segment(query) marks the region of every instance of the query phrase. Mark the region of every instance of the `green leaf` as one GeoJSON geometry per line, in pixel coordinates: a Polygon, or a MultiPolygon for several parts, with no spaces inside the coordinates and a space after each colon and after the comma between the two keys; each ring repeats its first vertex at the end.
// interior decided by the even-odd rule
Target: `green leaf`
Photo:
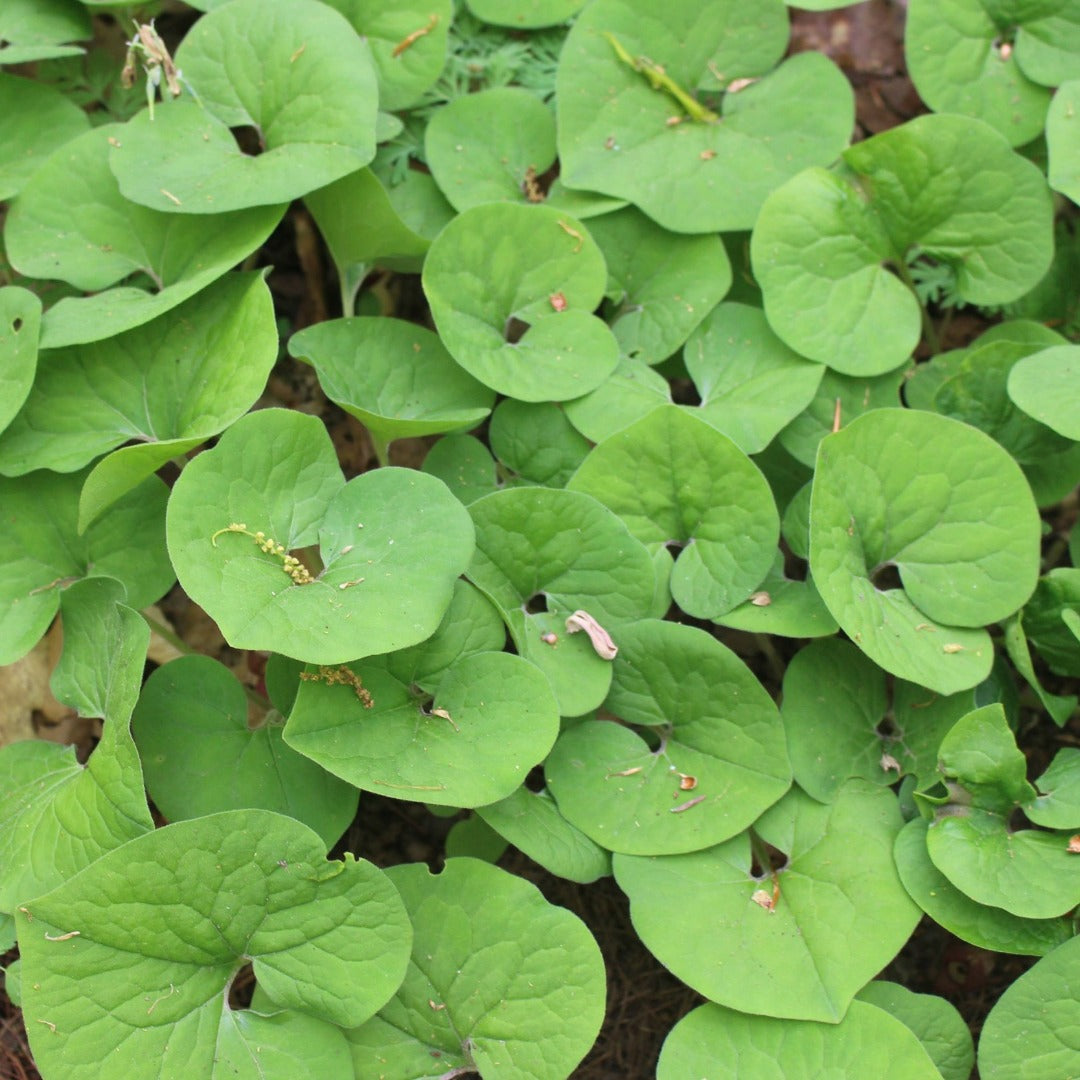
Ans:
{"type": "Polygon", "coordinates": [[[334,846],[356,814],[358,792],[282,743],[282,718],[265,717],[255,730],[248,724],[248,703],[241,685],[227,669],[207,656],[182,656],[150,674],[131,720],[150,795],[159,811],[171,822],[237,809],[271,810],[301,822],[319,834],[327,851],[334,846]]]}
{"type": "Polygon", "coordinates": [[[589,884],[611,873],[610,854],[564,817],[547,789],[535,793],[523,785],[502,801],[477,808],[478,816],[502,837],[552,874],[582,884],[589,884]]]}
{"type": "Polygon", "coordinates": [[[778,551],[774,557],[773,565],[750,599],[714,619],[718,625],[757,634],[766,634],[798,638],[828,637],[836,633],[838,625],[826,607],[810,577],[803,580],[791,579],[785,576],[783,555],[778,551]]]}
{"type": "Polygon", "coordinates": [[[654,855],[697,851],[739,834],[784,794],[791,784],[783,726],[774,703],[741,660],[724,645],[699,629],[656,620],[643,620],[620,629],[611,690],[603,708],[624,723],[590,719],[565,730],[545,764],[545,778],[563,816],[595,842],[612,851],[636,855],[654,855]],[[626,724],[658,728],[648,740],[626,724]]]}
{"type": "Polygon", "coordinates": [[[585,925],[567,910],[548,904],[533,884],[475,859],[449,859],[440,875],[431,875],[424,864],[394,866],[387,873],[402,895],[414,928],[413,953],[404,982],[392,1001],[364,1026],[348,1032],[357,1077],[378,1074],[388,1080],[413,1080],[459,1069],[502,1080],[564,1080],[591,1046],[604,1016],[605,974],[601,953],[585,925]]]}
{"type": "Polygon", "coordinates": [[[168,548],[186,592],[216,620],[227,640],[236,648],[268,649],[312,663],[333,664],[414,644],[433,633],[449,604],[455,578],[465,569],[472,552],[472,528],[465,510],[440,481],[414,470],[383,468],[359,476],[345,484],[327,430],[317,418],[286,410],[262,410],[237,420],[214,447],[189,462],[172,490],[167,517],[168,548]],[[292,579],[284,561],[289,552],[317,545],[322,569],[305,584],[303,571],[292,579]],[[280,555],[265,551],[254,535],[260,533],[282,547],[280,555]],[[247,533],[229,528],[241,524],[247,533]]]}
{"type": "Polygon", "coordinates": [[[564,620],[579,609],[588,612],[617,640],[620,626],[647,616],[653,603],[655,575],[649,554],[615,515],[589,496],[580,493],[548,488],[508,488],[477,500],[469,506],[476,529],[476,553],[466,575],[496,606],[506,623],[518,652],[538,665],[553,683],[561,715],[579,716],[601,704],[611,680],[611,664],[596,654],[583,634],[569,635],[564,620]],[[557,636],[554,646],[542,638],[551,632],[557,636]]]}
{"type": "Polygon", "coordinates": [[[825,1024],[802,1020],[776,1020],[764,1015],[743,1015],[715,1004],[700,1005],[676,1024],[665,1041],[657,1067],[657,1080],[685,1080],[712,1075],[810,1080],[827,1075],[842,1077],[871,1076],[885,1080],[941,1080],[941,1074],[915,1035],[904,1023],[874,1005],[856,1000],[840,1022],[825,1024]]]}
{"type": "Polygon", "coordinates": [[[495,394],[460,367],[445,349],[436,334],[423,327],[395,318],[330,319],[294,334],[289,340],[289,353],[314,365],[325,394],[366,426],[384,455],[386,446],[395,439],[475,428],[489,413],[495,394]]]}
{"type": "Polygon", "coordinates": [[[762,451],[781,430],[811,405],[826,370],[822,365],[809,363],[782,343],[770,329],[762,310],[734,302],[719,304],[692,333],[684,349],[685,364],[700,397],[700,417],[733,440],[747,455],[762,451]]]}
{"type": "Polygon", "coordinates": [[[272,206],[200,219],[156,212],[135,205],[120,195],[107,163],[109,140],[126,138],[124,125],[103,125],[67,142],[48,157],[11,206],[3,235],[11,265],[28,277],[57,278],[99,295],[85,298],[65,297],[49,310],[43,321],[41,347],[47,349],[99,340],[145,323],[184,301],[220,277],[262,244],[280,218],[284,207],[272,206]],[[146,276],[156,292],[132,283],[109,289],[134,274],[146,276]]]}
{"type": "Polygon", "coordinates": [[[61,43],[90,38],[93,32],[90,18],[84,7],[75,0],[5,0],[0,16],[0,65],[28,63],[35,60],[77,55],[84,52],[83,48],[61,43]]]}
{"type": "Polygon", "coordinates": [[[1061,345],[1042,350],[1017,361],[1008,373],[1008,394],[1019,408],[1039,422],[1048,426],[1065,438],[1080,441],[1080,366],[1080,346],[1061,345]]]}
{"type": "Polygon", "coordinates": [[[485,495],[492,493],[497,487],[496,464],[489,450],[480,440],[470,435],[451,435],[440,439],[424,458],[423,471],[442,480],[451,491],[463,504],[468,505],[485,495]]]}
{"type": "Polygon", "coordinates": [[[1050,95],[1048,90],[1031,82],[1020,64],[1019,34],[1015,49],[1002,31],[1013,31],[1028,20],[1020,13],[1010,18],[1011,27],[999,26],[989,9],[995,5],[977,0],[910,0],[904,37],[905,54],[911,78],[922,99],[936,112],[958,113],[988,122],[1015,146],[1026,144],[1041,133],[1050,95]]]}
{"type": "Polygon", "coordinates": [[[987,1017],[980,1037],[978,1058],[979,1076],[985,1080],[1010,1080],[1015,1076],[1026,1080],[1053,1080],[1075,1073],[1080,1061],[1075,1035],[1080,1018],[1080,1002],[1075,991],[1077,963],[1080,959],[1080,937],[1062,944],[1009,986],[997,1001],[987,1017]]]}
{"type": "Polygon", "coordinates": [[[304,201],[316,222],[336,266],[342,290],[343,309],[348,316],[354,311],[356,294],[373,263],[396,265],[407,271],[418,271],[431,241],[400,217],[385,187],[370,169],[361,169],[304,196],[304,201]]]}
{"type": "Polygon", "coordinates": [[[833,639],[811,643],[792,658],[784,673],[782,711],[794,779],[804,791],[823,803],[831,801],[848,778],[857,777],[876,785],[887,786],[899,779],[907,769],[894,747],[894,739],[878,731],[887,709],[885,674],[849,642],[833,639]]]}
{"type": "Polygon", "coordinates": [[[368,164],[374,155],[378,89],[370,50],[343,16],[315,0],[234,0],[196,21],[176,53],[175,62],[198,95],[198,103],[182,100],[141,112],[125,126],[110,156],[110,165],[126,199],[169,214],[215,214],[256,206],[284,203],[326,185],[368,164]],[[254,127],[261,152],[253,157],[240,149],[229,128],[254,127]]]}
{"type": "Polygon", "coordinates": [[[674,601],[688,614],[706,619],[720,615],[744,601],[767,574],[779,536],[779,519],[770,489],[760,471],[730,439],[683,409],[672,405],[659,408],[594,448],[568,484],[568,489],[592,495],[619,516],[637,539],[653,549],[665,545],[683,545],[672,572],[671,588],[674,601]]]}
{"type": "Polygon", "coordinates": [[[447,834],[444,846],[445,858],[470,857],[494,864],[501,858],[509,846],[506,840],[475,815],[454,822],[447,834]]]}
{"type": "Polygon", "coordinates": [[[1026,601],[1038,579],[1039,519],[1025,478],[1008,454],[985,434],[955,421],[929,413],[891,409],[869,412],[821,442],[811,502],[810,565],[820,595],[843,629],[868,656],[887,671],[946,695],[976,684],[988,675],[994,654],[988,637],[979,627],[1005,618],[1026,601]],[[885,571],[898,571],[900,588],[892,587],[885,571]]]}
{"type": "Polygon", "coordinates": [[[1057,751],[1049,767],[1035,783],[1040,795],[1023,806],[1026,816],[1034,823],[1048,828],[1061,829],[1080,828],[1080,749],[1066,747],[1057,751]]]}
{"type": "Polygon", "coordinates": [[[34,382],[38,358],[38,340],[41,318],[41,301],[34,293],[17,286],[0,287],[0,434],[7,428],[30,393],[34,382]]]}
{"type": "Polygon", "coordinates": [[[446,59],[448,34],[453,13],[452,0],[397,0],[392,6],[377,0],[329,0],[329,5],[345,16],[370,47],[378,80],[379,108],[389,111],[397,111],[417,104],[426,90],[438,80],[446,59]]]}
{"type": "Polygon", "coordinates": [[[645,416],[659,406],[672,403],[670,387],[666,379],[642,361],[627,357],[621,357],[616,371],[592,392],[565,404],[566,415],[577,430],[586,438],[594,442],[600,442],[645,416]]]}
{"type": "Polygon", "coordinates": [[[229,1053],[236,1035],[220,1031],[228,1022],[227,991],[234,976],[249,959],[261,984],[278,1003],[347,1027],[361,1024],[389,999],[405,972],[410,944],[409,922],[400,898],[385,875],[366,861],[325,862],[321,838],[303,825],[267,811],[244,810],[180,822],[140,837],[109,853],[56,890],[27,904],[16,916],[25,977],[23,1003],[36,1059],[43,1071],[58,1070],[73,1078],[99,1076],[104,1060],[113,1074],[137,1079],[171,1075],[222,1076],[213,1067],[221,1040],[229,1053]]]}
{"type": "Polygon", "coordinates": [[[660,10],[646,0],[598,0],[584,9],[566,38],[556,80],[561,178],[565,185],[628,199],[664,228],[684,234],[750,229],[767,194],[807,165],[829,163],[848,142],[853,122],[852,91],[837,68],[818,53],[799,54],[770,72],[782,55],[787,35],[787,14],[780,0],[746,6],[733,0],[701,5],[693,0],[673,0],[660,10]],[[724,93],[718,115],[691,96],[703,80],[724,93]],[[741,89],[727,89],[736,78],[759,76],[741,89]],[[658,68],[668,88],[652,84],[658,68]]]}
{"type": "Polygon", "coordinates": [[[821,805],[795,787],[756,822],[752,832],[787,858],[774,875],[780,893],[771,911],[753,898],[772,900],[774,883],[767,870],[755,876],[749,834],[743,834],[719,846],[688,854],[650,857],[616,855],[612,862],[617,882],[630,898],[632,920],[640,938],[655,956],[681,980],[719,1004],[760,1015],[839,1023],[855,993],[897,953],[912,932],[921,914],[900,884],[892,859],[893,844],[902,822],[894,795],[856,780],[844,786],[834,803],[821,805]]]}
{"type": "Polygon", "coordinates": [[[1032,662],[1027,638],[1023,626],[1023,611],[1005,623],[1003,639],[1009,657],[1016,669],[1036,694],[1044,708],[1058,726],[1064,726],[1077,706],[1078,700],[1075,695],[1060,696],[1047,691],[1041,684],[1032,662]]]}
{"type": "Polygon", "coordinates": [[[1004,953],[1024,955],[1043,955],[1074,935],[1069,917],[1041,919],[1023,918],[1000,908],[977,903],[954,886],[929,859],[926,840],[929,822],[918,817],[904,826],[897,838],[894,853],[897,870],[907,892],[927,915],[950,933],[979,948],[1004,953]]]}
{"type": "Polygon", "coordinates": [[[150,630],[135,611],[121,603],[124,587],[115,580],[100,578],[74,583],[63,596],[65,646],[51,683],[55,695],[84,716],[104,718],[102,738],[85,767],[76,762],[74,747],[35,740],[14,743],[0,750],[0,908],[10,913],[20,903],[57,886],[107,852],[154,827],[143,791],[142,771],[128,725],[141,680],[150,630]]]}
{"type": "Polygon", "coordinates": [[[165,548],[163,524],[167,489],[159,479],[151,476],[117,502],[109,515],[79,535],[76,524],[79,495],[85,474],[63,475],[41,471],[16,479],[0,478],[0,520],[4,525],[0,547],[0,664],[10,664],[24,655],[45,632],[58,609],[63,588],[84,577],[115,577],[127,587],[127,603],[138,610],[162,598],[175,579],[165,548]]]}
{"type": "MultiPolygon", "coordinates": [[[[87,130],[90,126],[87,114],[68,98],[52,87],[24,78],[18,78],[0,72],[0,199],[9,199],[16,195],[42,161],[56,148],[87,130]]],[[[0,49],[0,64],[5,63],[10,44],[6,49],[0,49]]],[[[7,34],[0,28],[0,38],[8,41],[7,34]]]]}
{"type": "Polygon", "coordinates": [[[1021,69],[1028,78],[1045,86],[1053,87],[1064,83],[1075,74],[1077,56],[1080,52],[1080,11],[1067,2],[1059,3],[1052,0],[1044,6],[1034,9],[1031,20],[1026,20],[1016,36],[1016,57],[1021,69]]]}
{"type": "Polygon", "coordinates": [[[937,807],[925,841],[933,864],[960,890],[978,903],[999,907],[1025,918],[1048,919],[1067,913],[1080,902],[1080,888],[1068,834],[1024,829],[1014,830],[1011,824],[1012,811],[1036,797],[1024,776],[1026,764],[998,705],[974,711],[960,721],[941,744],[939,767],[949,792],[949,801],[937,807]]]}
{"type": "Polygon", "coordinates": [[[873,376],[893,369],[907,360],[920,337],[920,311],[907,266],[917,258],[928,258],[952,270],[957,298],[971,303],[998,304],[1017,299],[1035,285],[1050,266],[1053,251],[1051,202],[1043,175],[1035,165],[1012,152],[1003,137],[982,122],[951,115],[922,116],[847,149],[835,170],[807,169],[770,195],[755,225],[751,245],[755,275],[763,291],[765,310],[773,330],[794,350],[846,374],[873,376]],[[806,319],[807,309],[820,311],[820,318],[806,319]]]}
{"type": "Polygon", "coordinates": [[[551,208],[495,203],[473,207],[455,218],[435,239],[424,263],[423,286],[438,331],[448,351],[470,374],[499,392],[526,401],[562,400],[580,396],[595,388],[616,368],[619,347],[609,328],[590,312],[598,306],[605,287],[606,271],[602,253],[580,222],[551,208]],[[519,339],[514,340],[518,325],[527,327],[519,339]]]}
{"type": "Polygon", "coordinates": [[[633,206],[592,220],[589,227],[606,260],[608,271],[607,297],[610,303],[609,319],[622,353],[654,366],[676,352],[730,288],[733,272],[719,236],[679,236],[660,227],[633,206]]]}
{"type": "Polygon", "coordinates": [[[558,733],[559,708],[543,674],[523,659],[504,653],[490,652],[466,656],[452,664],[442,676],[433,700],[375,666],[351,666],[368,697],[362,697],[355,684],[333,683],[323,671],[309,674],[300,688],[284,732],[286,744],[356,787],[401,799],[473,808],[511,795],[532,768],[546,757],[558,733]]]}
{"type": "Polygon", "coordinates": [[[550,169],[556,158],[554,117],[551,110],[532,93],[520,87],[499,87],[459,96],[434,112],[424,132],[424,154],[432,174],[449,203],[460,212],[486,202],[534,203],[543,201],[543,192],[536,180],[550,169]]]}
{"type": "Polygon", "coordinates": [[[975,1057],[971,1032],[966,1022],[954,1005],[942,998],[931,994],[915,993],[898,984],[878,979],[871,982],[858,993],[857,1000],[876,1006],[898,1019],[914,1033],[937,1067],[943,1080],[969,1080],[975,1057]]]}
{"type": "Polygon", "coordinates": [[[1050,105],[1046,123],[1046,136],[1049,156],[1048,167],[1048,182],[1053,189],[1067,196],[1075,203],[1080,203],[1080,126],[1078,126],[1077,113],[1080,106],[1080,80],[1072,80],[1060,86],[1050,105]]]}
{"type": "Polygon", "coordinates": [[[230,274],[158,319],[106,340],[40,354],[37,379],[24,407],[0,439],[0,472],[16,476],[41,467],[66,472],[80,469],[93,460],[133,439],[136,444],[110,454],[89,474],[80,499],[80,527],[84,529],[98,514],[173,457],[179,457],[237,420],[256,402],[277,357],[277,335],[270,293],[260,273],[230,274]]]}
{"type": "Polygon", "coordinates": [[[467,0],[467,5],[472,14],[486,23],[518,29],[532,29],[556,25],[569,19],[584,6],[585,0],[467,0]]]}
{"type": "Polygon", "coordinates": [[[493,451],[501,463],[514,472],[521,481],[552,487],[564,487],[589,451],[590,443],[574,429],[564,411],[552,403],[533,404],[507,399],[500,403],[492,415],[488,430],[489,440],[493,451]]]}
{"type": "Polygon", "coordinates": [[[333,1025],[295,1011],[282,1011],[268,1017],[249,1010],[236,1011],[226,1008],[222,1013],[218,1033],[212,1080],[222,1077],[256,1080],[271,1076],[288,1076],[294,1080],[316,1080],[328,1076],[348,1076],[352,1069],[348,1045],[343,1032],[333,1025]]]}
{"type": "MultiPolygon", "coordinates": [[[[1033,351],[1032,345],[998,341],[981,347],[968,349],[934,394],[933,403],[934,410],[982,429],[1003,446],[1019,464],[1036,463],[1069,450],[1072,444],[1064,437],[1016,407],[1007,388],[1014,366],[1033,351]]],[[[1068,391],[1063,384],[1057,393],[1067,399],[1068,391]]],[[[1054,377],[1050,374],[1048,390],[1054,388],[1054,377]]]]}
{"type": "Polygon", "coordinates": [[[1031,598],[1023,612],[1023,624],[1029,640],[1054,673],[1072,677],[1080,674],[1080,643],[1064,620],[1068,612],[1080,612],[1080,568],[1056,567],[1041,577],[1031,598]]]}

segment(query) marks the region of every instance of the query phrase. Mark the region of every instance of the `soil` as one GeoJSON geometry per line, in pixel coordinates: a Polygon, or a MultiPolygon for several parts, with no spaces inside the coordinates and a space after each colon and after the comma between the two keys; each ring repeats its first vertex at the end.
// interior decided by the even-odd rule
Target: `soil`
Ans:
{"type": "MultiPolygon", "coordinates": [[[[596,1044],[572,1076],[577,1080],[643,1080],[653,1076],[661,1044],[674,1023],[703,1000],[661,967],[639,942],[631,924],[628,902],[611,878],[583,887],[552,876],[511,848],[499,864],[535,883],[550,901],[572,910],[589,925],[604,955],[609,978],[607,1018],[596,1044]]],[[[878,133],[925,111],[904,71],[902,44],[904,5],[898,0],[870,0],[847,9],[822,14],[793,10],[792,52],[816,49],[828,54],[846,73],[856,90],[857,139],[878,133]]],[[[940,994],[957,1006],[976,1036],[992,1003],[1034,960],[975,949],[924,918],[909,943],[882,974],[916,991],[940,994]]],[[[256,264],[274,267],[269,279],[280,319],[294,331],[341,313],[334,273],[307,212],[297,203],[260,253],[256,264]]],[[[339,845],[384,867],[407,861],[423,861],[438,870],[451,820],[437,817],[419,805],[363,794],[357,819],[339,845]]],[[[375,466],[374,451],[362,427],[323,397],[311,369],[282,356],[259,405],[284,405],[323,417],[334,440],[347,476],[375,466]]],[[[258,680],[259,658],[231,651],[207,617],[177,589],[159,606],[191,648],[218,657],[251,684],[258,680]]],[[[35,1080],[39,1077],[30,1057],[19,1011],[0,993],[0,1080],[35,1080]]],[[[1058,731],[1034,710],[1023,720],[1033,767],[1044,767],[1060,745],[1080,745],[1080,725],[1058,731]]],[[[751,637],[724,632],[723,640],[746,659],[768,689],[778,696],[777,661],[785,662],[799,643],[776,641],[779,656],[758,654],[751,637]]],[[[387,276],[375,289],[397,313],[415,317],[423,312],[417,281],[387,276]]],[[[426,440],[402,440],[392,445],[395,464],[418,465],[427,449],[426,440]]],[[[84,759],[94,744],[94,728],[68,725],[84,759]]],[[[977,320],[957,319],[952,329],[958,344],[984,328],[977,320]]],[[[33,717],[43,736],[52,720],[38,710],[33,717]]],[[[14,959],[14,951],[0,960],[1,967],[14,959]]],[[[1050,689],[1069,692],[1048,678],[1050,689]]]]}

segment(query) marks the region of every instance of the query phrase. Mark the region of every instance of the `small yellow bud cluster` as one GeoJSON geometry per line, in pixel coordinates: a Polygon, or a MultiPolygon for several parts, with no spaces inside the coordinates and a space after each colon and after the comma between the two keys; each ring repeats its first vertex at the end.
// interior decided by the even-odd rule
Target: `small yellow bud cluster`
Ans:
{"type": "Polygon", "coordinates": [[[363,686],[361,678],[353,671],[345,665],[335,667],[320,666],[319,672],[301,672],[299,678],[304,681],[315,681],[322,682],[329,686],[338,685],[350,685],[366,710],[374,706],[373,698],[367,689],[363,686]]]}
{"type": "Polygon", "coordinates": [[[224,532],[238,533],[252,538],[263,552],[281,558],[283,565],[283,569],[296,584],[308,584],[315,580],[298,558],[287,553],[285,547],[268,536],[262,531],[249,532],[245,523],[233,523],[214,533],[211,539],[214,546],[217,547],[217,538],[224,532]]]}

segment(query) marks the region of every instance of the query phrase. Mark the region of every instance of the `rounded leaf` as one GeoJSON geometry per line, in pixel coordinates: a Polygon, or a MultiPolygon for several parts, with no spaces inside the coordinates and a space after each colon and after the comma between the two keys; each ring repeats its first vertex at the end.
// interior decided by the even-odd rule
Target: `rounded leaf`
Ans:
{"type": "Polygon", "coordinates": [[[591,312],[598,306],[605,288],[606,270],[601,252],[580,222],[552,208],[495,203],[477,206],[457,216],[435,239],[424,263],[423,285],[438,332],[450,354],[473,376],[499,392],[526,401],[562,400],[583,395],[598,386],[616,368],[619,347],[609,328],[591,312]]]}
{"type": "Polygon", "coordinates": [[[313,663],[334,664],[418,643],[433,633],[450,603],[455,579],[465,569],[473,549],[472,527],[466,511],[439,480],[418,471],[382,468],[344,482],[330,438],[320,420],[291,411],[267,409],[237,420],[215,447],[191,460],[172,489],[167,518],[168,549],[187,593],[216,620],[227,640],[236,648],[267,649],[313,663]],[[286,561],[291,552],[316,545],[323,569],[314,574],[286,561]]]}
{"type": "Polygon", "coordinates": [[[994,654],[985,631],[971,629],[1006,618],[1030,596],[1038,577],[1040,520],[1027,483],[1015,462],[989,436],[958,422],[926,412],[876,409],[821,442],[810,510],[810,567],[821,596],[845,632],[874,661],[892,673],[945,694],[975,685],[988,675],[994,654]],[[900,587],[891,586],[885,571],[898,573],[900,587]]]}
{"type": "Polygon", "coordinates": [[[176,52],[175,63],[198,95],[198,103],[183,99],[139,114],[123,128],[110,157],[110,165],[127,200],[175,215],[223,213],[248,207],[287,202],[361,168],[374,157],[377,88],[372,53],[343,15],[314,0],[233,0],[196,21],[176,52]],[[254,157],[241,151],[229,128],[254,127],[261,152],[254,157]]]}

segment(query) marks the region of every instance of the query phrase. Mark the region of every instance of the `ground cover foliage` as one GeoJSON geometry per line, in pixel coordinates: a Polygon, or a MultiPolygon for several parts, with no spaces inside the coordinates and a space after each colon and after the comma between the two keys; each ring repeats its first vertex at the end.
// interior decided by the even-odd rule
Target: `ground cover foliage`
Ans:
{"type": "Polygon", "coordinates": [[[925,114],[857,140],[852,84],[824,52],[790,50],[790,13],[781,0],[399,0],[222,0],[152,9],[76,0],[6,0],[0,22],[0,673],[44,666],[57,707],[101,723],[90,755],[11,724],[0,747],[0,946],[39,1074],[49,1080],[215,1077],[555,1080],[572,1075],[599,1034],[612,975],[586,922],[504,867],[508,847],[579,889],[618,886],[641,944],[699,999],[635,1073],[673,1080],[823,1076],[1056,1080],[1080,1073],[1080,759],[1076,680],[1080,675],[1080,294],[1080,80],[1080,1],[909,0],[904,48],[925,114]],[[1029,958],[980,1021],[880,974],[931,923],[984,953],[1029,958]],[[336,275],[338,311],[285,312],[258,257],[285,218],[308,228],[336,275]],[[375,797],[453,823],[438,858],[378,866],[356,848],[375,797]],[[264,391],[286,369],[366,434],[373,461],[358,463],[316,409],[277,406],[264,391]],[[172,632],[157,602],[196,604],[227,647],[210,648],[172,632]]]}

